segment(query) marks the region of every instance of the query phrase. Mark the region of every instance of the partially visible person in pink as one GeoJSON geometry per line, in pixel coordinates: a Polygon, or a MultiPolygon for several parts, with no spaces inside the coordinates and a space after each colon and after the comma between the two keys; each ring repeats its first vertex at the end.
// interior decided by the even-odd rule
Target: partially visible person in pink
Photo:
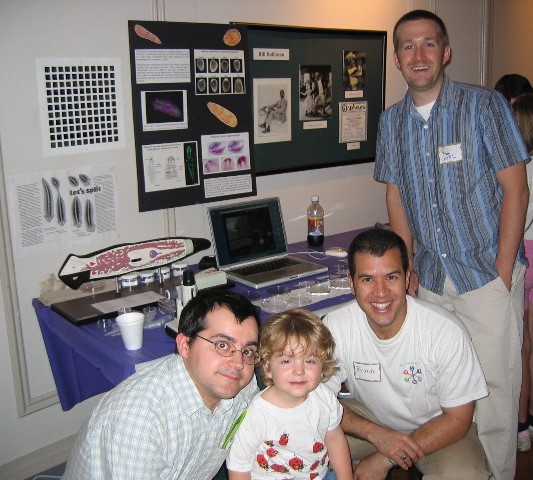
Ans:
{"type": "MultiPolygon", "coordinates": [[[[519,403],[518,428],[518,438],[517,449],[522,452],[531,449],[531,435],[533,431],[533,392],[531,375],[533,371],[533,358],[531,348],[533,341],[533,232],[533,196],[531,192],[533,184],[533,162],[530,161],[526,166],[528,184],[530,189],[530,196],[525,225],[524,242],[526,255],[530,263],[525,274],[524,317],[524,335],[522,349],[522,385],[519,403]]],[[[533,93],[527,93],[517,97],[511,104],[527,148],[533,159],[533,93]]]]}

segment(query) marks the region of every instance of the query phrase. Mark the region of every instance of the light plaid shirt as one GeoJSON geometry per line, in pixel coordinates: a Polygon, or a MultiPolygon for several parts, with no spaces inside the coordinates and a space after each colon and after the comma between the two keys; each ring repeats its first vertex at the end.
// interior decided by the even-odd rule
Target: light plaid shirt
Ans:
{"type": "Polygon", "coordinates": [[[72,450],[63,479],[93,479],[147,480],[154,479],[211,480],[223,463],[228,453],[230,444],[224,449],[220,448],[231,427],[258,390],[255,379],[233,399],[222,400],[213,413],[205,406],[179,355],[172,355],[163,358],[130,377],[105,395],[95,409],[91,417],[82,427],[72,450]]]}

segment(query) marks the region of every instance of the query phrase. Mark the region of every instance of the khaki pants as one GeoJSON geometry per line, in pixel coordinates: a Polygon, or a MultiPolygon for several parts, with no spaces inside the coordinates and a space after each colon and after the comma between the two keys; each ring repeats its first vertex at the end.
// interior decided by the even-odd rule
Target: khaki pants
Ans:
{"type": "Polygon", "coordinates": [[[490,391],[489,396],[477,402],[475,416],[479,438],[484,448],[488,463],[495,480],[514,480],[516,465],[518,406],[521,383],[521,349],[523,325],[524,266],[518,265],[513,271],[512,292],[508,291],[500,277],[478,289],[459,296],[450,280],[446,279],[442,296],[437,295],[421,287],[418,293],[419,298],[437,303],[455,313],[462,321],[469,331],[490,391]]]}
{"type": "MultiPolygon", "coordinates": [[[[456,442],[428,455],[415,466],[422,472],[424,480],[486,480],[491,476],[486,467],[483,449],[478,437],[474,422],[468,433],[461,439],[456,442]]],[[[368,442],[356,438],[347,434],[346,436],[350,449],[352,461],[361,460],[376,452],[376,448],[368,442]]],[[[375,423],[380,423],[371,412],[353,399],[341,399],[341,403],[359,415],[375,423]]]]}

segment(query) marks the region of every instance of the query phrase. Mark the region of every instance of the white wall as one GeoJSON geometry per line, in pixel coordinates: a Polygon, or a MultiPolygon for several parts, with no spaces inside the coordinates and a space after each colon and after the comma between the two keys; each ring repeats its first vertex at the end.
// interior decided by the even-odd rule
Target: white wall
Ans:
{"type": "MultiPolygon", "coordinates": [[[[99,165],[113,163],[117,171],[120,210],[118,243],[154,238],[165,234],[165,211],[138,213],[133,137],[127,28],[127,19],[152,20],[152,0],[1,0],[0,5],[0,58],[0,145],[4,179],[16,174],[51,170],[71,164],[99,165]],[[126,130],[126,148],[116,151],[45,158],[41,149],[35,67],[35,59],[43,57],[121,57],[126,130]]],[[[153,0],[159,13],[168,21],[204,22],[223,23],[236,21],[334,28],[385,30],[389,32],[386,85],[386,105],[400,100],[405,91],[404,81],[392,62],[392,27],[399,16],[414,8],[435,9],[448,23],[454,47],[453,34],[461,35],[461,42],[467,42],[472,56],[456,55],[452,66],[455,78],[475,83],[479,81],[480,38],[478,17],[483,0],[460,1],[340,0],[328,3],[321,0],[165,0],[153,0]],[[473,18],[469,30],[464,26],[465,18],[473,18]]],[[[289,241],[303,240],[306,232],[304,214],[311,195],[319,194],[327,215],[325,235],[385,221],[384,187],[372,180],[373,163],[299,172],[258,178],[258,196],[263,197],[277,195],[281,197],[289,241]]],[[[92,410],[97,399],[91,399],[64,413],[57,404],[20,418],[17,412],[12,358],[7,339],[5,315],[0,315],[0,478],[18,478],[12,472],[22,472],[32,453],[72,435],[92,410]]],[[[53,392],[55,388],[31,300],[39,294],[39,283],[51,272],[56,272],[69,251],[56,251],[44,258],[15,258],[16,276],[13,287],[18,298],[25,360],[30,389],[29,397],[36,400],[53,392]]],[[[176,233],[210,238],[204,205],[175,208],[176,233]]],[[[106,247],[95,243],[88,251],[106,247]]],[[[47,466],[45,457],[39,467],[47,466]]],[[[4,275],[2,280],[4,287],[8,281],[4,275]]],[[[464,50],[464,44],[456,47],[464,50]]]]}

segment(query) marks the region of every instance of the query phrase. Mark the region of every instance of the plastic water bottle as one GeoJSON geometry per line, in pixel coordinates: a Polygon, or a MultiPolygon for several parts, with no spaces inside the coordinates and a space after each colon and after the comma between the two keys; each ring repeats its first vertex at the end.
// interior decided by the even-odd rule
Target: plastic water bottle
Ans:
{"type": "Polygon", "coordinates": [[[312,202],[307,211],[308,232],[307,239],[308,245],[311,247],[318,247],[323,245],[324,239],[324,211],[319,202],[319,196],[312,196],[312,202]]]}

